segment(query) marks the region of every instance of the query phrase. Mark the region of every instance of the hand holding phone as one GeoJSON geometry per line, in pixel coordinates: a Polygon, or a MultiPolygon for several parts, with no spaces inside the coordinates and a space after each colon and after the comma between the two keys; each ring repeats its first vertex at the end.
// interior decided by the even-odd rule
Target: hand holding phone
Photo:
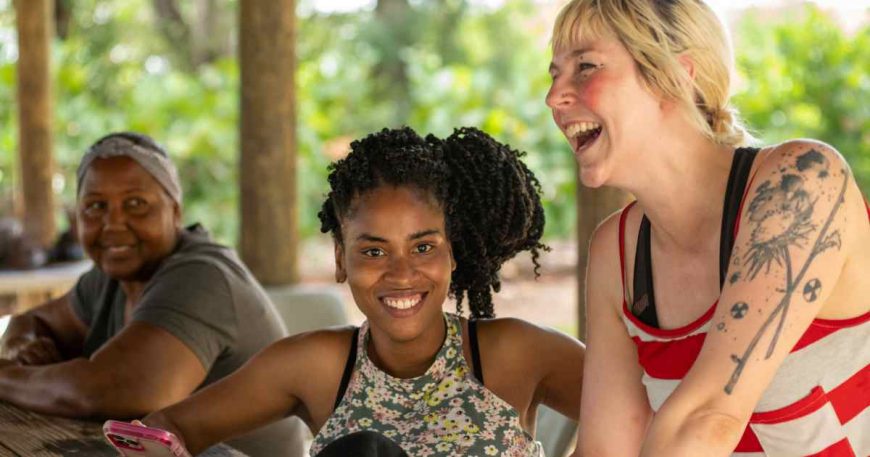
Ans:
{"type": "Polygon", "coordinates": [[[178,438],[172,433],[162,429],[133,424],[121,421],[109,420],[104,423],[103,430],[106,440],[119,451],[121,456],[130,457],[191,457],[178,438]]]}

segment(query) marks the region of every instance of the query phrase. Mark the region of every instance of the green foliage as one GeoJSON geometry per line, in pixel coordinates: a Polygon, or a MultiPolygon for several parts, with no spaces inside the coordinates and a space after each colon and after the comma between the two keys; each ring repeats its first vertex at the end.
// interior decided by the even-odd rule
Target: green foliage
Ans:
{"type": "Polygon", "coordinates": [[[414,43],[384,43],[371,37],[390,33],[372,30],[384,27],[371,12],[348,15],[312,15],[301,18],[299,36],[298,98],[299,102],[300,169],[309,170],[300,182],[300,222],[303,235],[313,233],[317,228],[314,216],[326,190],[325,167],[330,158],[322,153],[337,146],[329,140],[356,138],[385,126],[409,125],[419,131],[447,135],[456,127],[464,125],[479,126],[497,138],[529,153],[527,161],[543,182],[548,219],[547,236],[570,237],[574,226],[574,162],[567,145],[551,121],[549,110],[542,101],[550,82],[546,69],[550,58],[540,37],[547,36],[549,25],[536,18],[532,2],[511,2],[497,11],[477,10],[458,1],[421,3],[415,11],[417,28],[414,43]],[[398,53],[405,62],[410,82],[411,113],[403,119],[395,108],[398,94],[384,94],[379,85],[357,83],[369,79],[386,77],[377,73],[378,58],[389,52],[398,53]],[[447,40],[441,39],[445,27],[453,31],[447,40]],[[430,22],[421,18],[435,18],[430,22]]]}
{"type": "MultiPolygon", "coordinates": [[[[410,125],[418,131],[446,135],[459,125],[475,125],[528,154],[527,161],[543,183],[548,237],[572,237],[574,230],[574,161],[543,100],[549,85],[547,42],[550,18],[543,18],[533,0],[515,0],[496,10],[475,7],[464,0],[411,0],[411,28],[391,35],[407,37],[408,43],[384,41],[391,33],[372,11],[329,15],[312,13],[310,0],[300,0],[297,36],[298,163],[299,225],[303,238],[319,233],[316,215],[326,190],[326,165],[346,150],[350,140],[386,126],[410,125]],[[403,62],[409,83],[407,91],[391,90],[390,79],[378,65],[387,54],[403,62]]],[[[76,0],[68,39],[54,43],[56,150],[60,176],[64,178],[57,192],[67,205],[74,201],[74,168],[86,146],[108,131],[126,129],[148,132],[165,145],[176,160],[184,182],[186,220],[203,222],[225,243],[237,240],[238,65],[233,55],[196,67],[178,64],[183,55],[159,33],[149,0],[76,0]]],[[[832,143],[848,158],[866,194],[870,187],[870,152],[868,146],[870,35],[867,27],[850,38],[819,10],[810,8],[772,23],[750,15],[738,28],[738,69],[744,84],[734,101],[753,127],[762,132],[767,143],[794,137],[813,137],[832,143]]],[[[8,199],[14,184],[16,159],[15,76],[14,13],[8,0],[0,0],[0,199],[8,199]]],[[[224,24],[236,17],[237,0],[221,1],[224,24]]]]}
{"type": "Polygon", "coordinates": [[[852,36],[846,36],[835,22],[817,7],[810,5],[773,21],[751,13],[746,15],[738,31],[738,69],[746,87],[735,97],[735,102],[751,126],[758,130],[766,143],[776,143],[790,138],[809,137],[830,143],[846,157],[865,195],[870,191],[870,26],[866,25],[852,36]]]}

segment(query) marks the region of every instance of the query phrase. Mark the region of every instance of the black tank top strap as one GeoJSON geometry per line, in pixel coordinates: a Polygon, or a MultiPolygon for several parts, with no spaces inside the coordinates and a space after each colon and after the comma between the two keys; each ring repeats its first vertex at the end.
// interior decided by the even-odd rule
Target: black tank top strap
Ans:
{"type": "Polygon", "coordinates": [[[474,373],[475,378],[482,384],[484,384],[484,379],[482,371],[477,333],[477,325],[478,321],[476,319],[468,320],[468,333],[474,373]]]}
{"type": "MultiPolygon", "coordinates": [[[[759,150],[755,148],[739,148],[734,152],[724,199],[720,239],[719,266],[720,290],[724,283],[733,247],[735,228],[740,216],[740,210],[754,160],[759,150]]],[[[657,317],[654,295],[650,239],[651,229],[650,223],[647,217],[643,216],[638,233],[638,237],[634,267],[633,296],[634,303],[630,305],[631,312],[642,322],[654,328],[659,328],[657,317]]]]}
{"type": "Polygon", "coordinates": [[[638,233],[637,246],[634,266],[633,285],[634,294],[632,295],[631,312],[644,323],[652,327],[659,328],[655,305],[650,242],[651,232],[649,219],[643,215],[638,233]]]}
{"type": "Polygon", "coordinates": [[[735,152],[727,185],[723,207],[723,213],[720,240],[720,291],[724,284],[733,247],[735,231],[735,227],[740,217],[740,208],[745,195],[746,189],[753,163],[759,148],[738,148],[735,152]]]}
{"type": "Polygon", "coordinates": [[[360,330],[358,327],[354,329],[349,353],[346,362],[337,394],[334,406],[335,410],[339,405],[347,389],[356,362],[358,339],[360,330]]]}

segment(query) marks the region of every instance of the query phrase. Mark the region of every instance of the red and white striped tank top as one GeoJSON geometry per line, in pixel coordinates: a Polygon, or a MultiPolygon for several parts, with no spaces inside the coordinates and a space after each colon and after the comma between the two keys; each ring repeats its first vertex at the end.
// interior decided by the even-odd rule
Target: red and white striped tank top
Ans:
{"type": "MultiPolygon", "coordinates": [[[[791,351],[757,404],[744,433],[732,456],[736,457],[761,456],[870,457],[870,312],[854,318],[841,320],[815,319],[791,351]]],[[[642,379],[652,411],[657,411],[676,388],[692,366],[700,352],[718,302],[713,304],[697,321],[676,329],[659,329],[644,323],[632,313],[623,296],[622,319],[637,348],[639,363],[643,370],[642,379]]],[[[624,256],[625,218],[633,203],[622,210],[619,229],[620,268],[625,271],[624,256]]]]}

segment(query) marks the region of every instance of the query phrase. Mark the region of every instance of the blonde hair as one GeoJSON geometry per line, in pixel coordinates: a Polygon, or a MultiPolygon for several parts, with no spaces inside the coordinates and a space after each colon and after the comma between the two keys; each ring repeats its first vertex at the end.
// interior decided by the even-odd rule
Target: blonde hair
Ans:
{"type": "Polygon", "coordinates": [[[737,146],[756,141],[744,126],[736,110],[729,105],[731,76],[733,57],[730,39],[723,24],[709,6],[701,0],[571,0],[559,13],[553,29],[552,46],[554,51],[577,43],[582,36],[593,38],[616,36],[632,56],[646,85],[654,92],[684,105],[692,123],[709,138],[718,144],[737,146]],[[684,54],[693,62],[694,78],[690,76],[679,60],[684,54]]]}

